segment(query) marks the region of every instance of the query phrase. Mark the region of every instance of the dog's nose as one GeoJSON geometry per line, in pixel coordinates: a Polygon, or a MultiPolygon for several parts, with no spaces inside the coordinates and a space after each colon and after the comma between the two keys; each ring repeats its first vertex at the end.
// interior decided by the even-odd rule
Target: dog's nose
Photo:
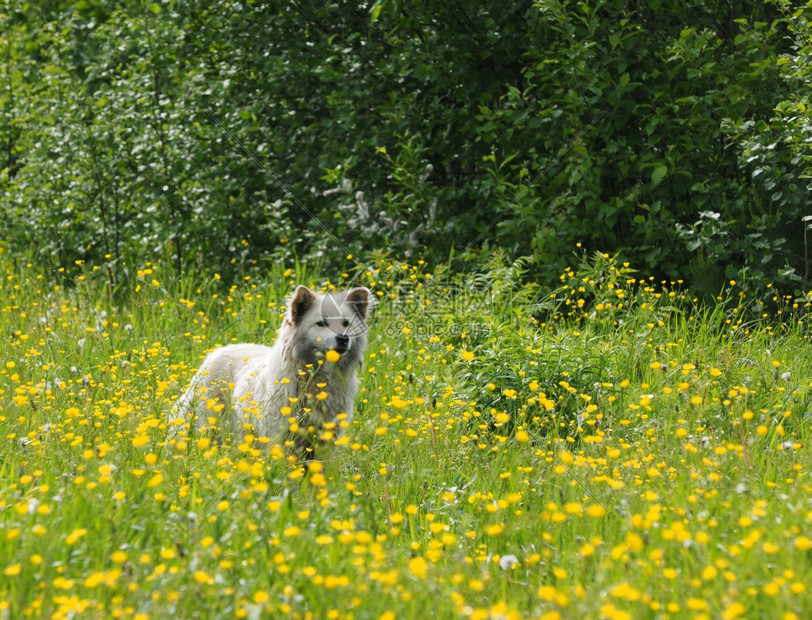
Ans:
{"type": "Polygon", "coordinates": [[[336,334],[336,348],[339,353],[346,351],[349,343],[349,336],[345,334],[336,334]]]}

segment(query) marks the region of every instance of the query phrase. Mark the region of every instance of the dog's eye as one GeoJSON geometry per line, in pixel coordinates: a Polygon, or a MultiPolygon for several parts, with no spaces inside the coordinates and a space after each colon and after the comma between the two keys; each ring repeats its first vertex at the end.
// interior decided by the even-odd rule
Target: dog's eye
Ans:
{"type": "Polygon", "coordinates": [[[350,324],[350,322],[349,321],[345,319],[342,323],[343,328],[344,327],[348,327],[350,324]]]}
{"type": "Polygon", "coordinates": [[[321,320],[317,322],[316,325],[320,327],[327,327],[327,322],[323,320],[321,320]]]}

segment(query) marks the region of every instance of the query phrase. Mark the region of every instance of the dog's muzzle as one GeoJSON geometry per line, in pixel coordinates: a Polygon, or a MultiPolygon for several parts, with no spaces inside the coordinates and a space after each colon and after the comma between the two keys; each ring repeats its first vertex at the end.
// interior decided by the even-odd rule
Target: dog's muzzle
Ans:
{"type": "Polygon", "coordinates": [[[348,350],[350,339],[348,335],[344,334],[338,334],[335,336],[336,344],[335,350],[339,353],[342,354],[348,350]]]}

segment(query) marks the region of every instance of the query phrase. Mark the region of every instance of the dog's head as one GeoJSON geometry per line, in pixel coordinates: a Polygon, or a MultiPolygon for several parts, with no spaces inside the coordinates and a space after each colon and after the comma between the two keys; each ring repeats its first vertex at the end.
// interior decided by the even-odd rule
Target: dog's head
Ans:
{"type": "Polygon", "coordinates": [[[367,321],[373,302],[371,293],[368,289],[361,287],[335,293],[323,295],[312,291],[304,286],[298,286],[288,305],[288,321],[295,327],[294,352],[297,358],[312,362],[322,354],[333,349],[341,355],[345,365],[361,357],[366,346],[367,321]]]}

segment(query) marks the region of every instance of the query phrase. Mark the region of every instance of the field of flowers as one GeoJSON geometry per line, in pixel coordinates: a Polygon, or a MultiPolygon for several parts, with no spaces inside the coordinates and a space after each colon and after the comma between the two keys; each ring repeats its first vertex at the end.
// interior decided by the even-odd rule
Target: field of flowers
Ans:
{"type": "Polygon", "coordinates": [[[776,298],[760,308],[731,282],[714,307],[704,307],[685,296],[678,283],[653,283],[601,254],[566,271],[556,292],[521,284],[521,265],[496,265],[488,274],[462,279],[430,266],[379,259],[361,268],[351,260],[337,281],[291,266],[229,286],[218,278],[177,277],[160,265],[143,265],[115,290],[105,284],[104,270],[79,265],[52,277],[0,255],[0,442],[0,618],[472,618],[805,618],[812,606],[812,460],[809,447],[812,406],[812,355],[808,323],[811,299],[776,298]],[[298,282],[328,289],[352,282],[369,286],[378,298],[354,421],[344,437],[322,451],[309,469],[255,438],[214,440],[169,435],[164,416],[206,352],[223,343],[273,340],[286,297],[298,282]]]}

